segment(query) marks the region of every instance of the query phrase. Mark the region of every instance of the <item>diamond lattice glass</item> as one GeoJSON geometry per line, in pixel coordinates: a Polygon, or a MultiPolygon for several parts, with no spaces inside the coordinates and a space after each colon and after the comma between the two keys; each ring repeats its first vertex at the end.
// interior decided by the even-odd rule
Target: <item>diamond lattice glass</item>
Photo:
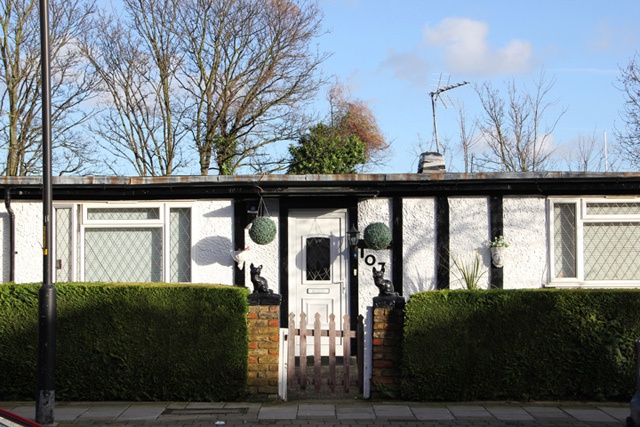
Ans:
{"type": "Polygon", "coordinates": [[[162,228],[96,228],[86,230],[84,246],[85,270],[85,280],[89,282],[156,282],[162,280],[162,228]]]}
{"type": "Polygon", "coordinates": [[[330,280],[331,276],[330,271],[330,238],[322,237],[314,237],[306,239],[306,260],[307,270],[306,272],[307,280],[312,281],[323,281],[330,280]]]}
{"type": "Polygon", "coordinates": [[[170,208],[170,247],[169,251],[170,255],[170,262],[171,282],[189,282],[191,278],[191,211],[189,208],[170,208]]]}
{"type": "Polygon", "coordinates": [[[72,241],[71,218],[72,208],[55,208],[56,220],[56,263],[55,273],[57,282],[67,282],[72,280],[72,265],[71,258],[72,254],[71,247],[72,241]]]}
{"type": "Polygon", "coordinates": [[[576,277],[576,205],[571,203],[556,203],[554,207],[554,256],[555,276],[559,278],[572,277],[576,277]]]}
{"type": "Polygon", "coordinates": [[[630,222],[596,222],[584,224],[584,260],[585,280],[640,280],[640,223],[630,222]]]}

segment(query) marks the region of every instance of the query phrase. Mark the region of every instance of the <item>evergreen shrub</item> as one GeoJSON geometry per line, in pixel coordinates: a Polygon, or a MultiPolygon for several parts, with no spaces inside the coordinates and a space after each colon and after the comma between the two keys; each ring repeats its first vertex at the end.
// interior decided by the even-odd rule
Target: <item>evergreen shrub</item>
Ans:
{"type": "MultiPolygon", "coordinates": [[[[248,338],[246,318],[248,310],[246,288],[222,286],[153,284],[56,284],[57,295],[56,398],[63,400],[218,401],[240,399],[246,393],[248,338]]],[[[37,388],[36,366],[38,346],[38,291],[40,284],[20,285],[6,284],[0,286],[0,400],[34,399],[37,388]]]]}
{"type": "Polygon", "coordinates": [[[406,307],[406,320],[403,339],[403,376],[401,390],[404,399],[424,401],[523,400],[608,400],[629,401],[634,394],[636,383],[636,363],[633,346],[640,333],[640,290],[509,290],[467,291],[430,291],[412,295],[406,307]]]}

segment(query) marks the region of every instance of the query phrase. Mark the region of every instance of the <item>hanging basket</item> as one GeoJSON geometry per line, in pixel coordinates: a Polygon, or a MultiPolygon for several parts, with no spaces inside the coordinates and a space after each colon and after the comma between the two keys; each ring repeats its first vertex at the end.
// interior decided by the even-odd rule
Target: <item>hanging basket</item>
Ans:
{"type": "Polygon", "coordinates": [[[265,245],[270,243],[274,240],[276,233],[276,227],[275,222],[271,219],[267,217],[256,217],[252,222],[249,231],[249,236],[254,243],[261,245],[265,245]]]}
{"type": "Polygon", "coordinates": [[[392,235],[389,227],[385,224],[378,222],[369,224],[365,229],[363,234],[364,240],[368,248],[375,250],[387,249],[392,240],[392,235]]]}

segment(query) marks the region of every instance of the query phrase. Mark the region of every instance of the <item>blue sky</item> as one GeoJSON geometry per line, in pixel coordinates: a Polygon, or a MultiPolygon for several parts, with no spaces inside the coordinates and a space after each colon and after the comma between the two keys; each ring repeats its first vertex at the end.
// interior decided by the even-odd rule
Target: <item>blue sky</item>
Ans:
{"type": "MultiPolygon", "coordinates": [[[[323,25],[329,32],[318,40],[320,50],[334,53],[324,64],[324,73],[335,76],[350,89],[352,97],[365,101],[373,112],[383,133],[393,145],[389,160],[371,172],[390,173],[416,172],[418,153],[431,148],[433,130],[430,94],[442,73],[450,84],[466,81],[479,85],[486,81],[502,91],[505,82],[515,79],[518,85],[532,88],[543,70],[548,80],[556,79],[549,101],[558,100],[558,107],[547,116],[551,118],[563,108],[568,109],[557,125],[553,138],[559,154],[567,150],[579,136],[596,136],[601,144],[606,131],[609,147],[614,143],[614,127],[623,128],[619,113],[625,100],[617,85],[620,67],[627,64],[640,44],[640,0],[528,0],[499,1],[495,0],[319,0],[324,16],[323,25]]],[[[449,109],[437,108],[438,138],[451,140],[447,161],[449,171],[461,171],[460,154],[455,152],[458,136],[458,105],[464,105],[467,117],[472,118],[480,113],[480,105],[475,91],[468,85],[447,92],[452,105],[449,109]]]]}

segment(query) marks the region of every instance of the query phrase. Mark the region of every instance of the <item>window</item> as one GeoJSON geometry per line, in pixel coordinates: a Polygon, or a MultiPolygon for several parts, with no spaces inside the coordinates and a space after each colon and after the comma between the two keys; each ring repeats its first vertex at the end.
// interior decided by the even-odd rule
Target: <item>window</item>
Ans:
{"type": "Polygon", "coordinates": [[[326,281],[331,279],[331,275],[330,238],[326,237],[311,237],[306,239],[306,277],[307,281],[326,281]]]}
{"type": "Polygon", "coordinates": [[[551,285],[576,284],[603,286],[640,286],[640,201],[632,199],[560,199],[551,201],[551,233],[551,285]]]}
{"type": "Polygon", "coordinates": [[[175,206],[167,204],[115,206],[107,203],[56,207],[56,281],[77,280],[92,282],[189,282],[191,277],[191,211],[189,207],[175,206]],[[75,243],[73,230],[77,229],[77,243],[75,243]]]}

